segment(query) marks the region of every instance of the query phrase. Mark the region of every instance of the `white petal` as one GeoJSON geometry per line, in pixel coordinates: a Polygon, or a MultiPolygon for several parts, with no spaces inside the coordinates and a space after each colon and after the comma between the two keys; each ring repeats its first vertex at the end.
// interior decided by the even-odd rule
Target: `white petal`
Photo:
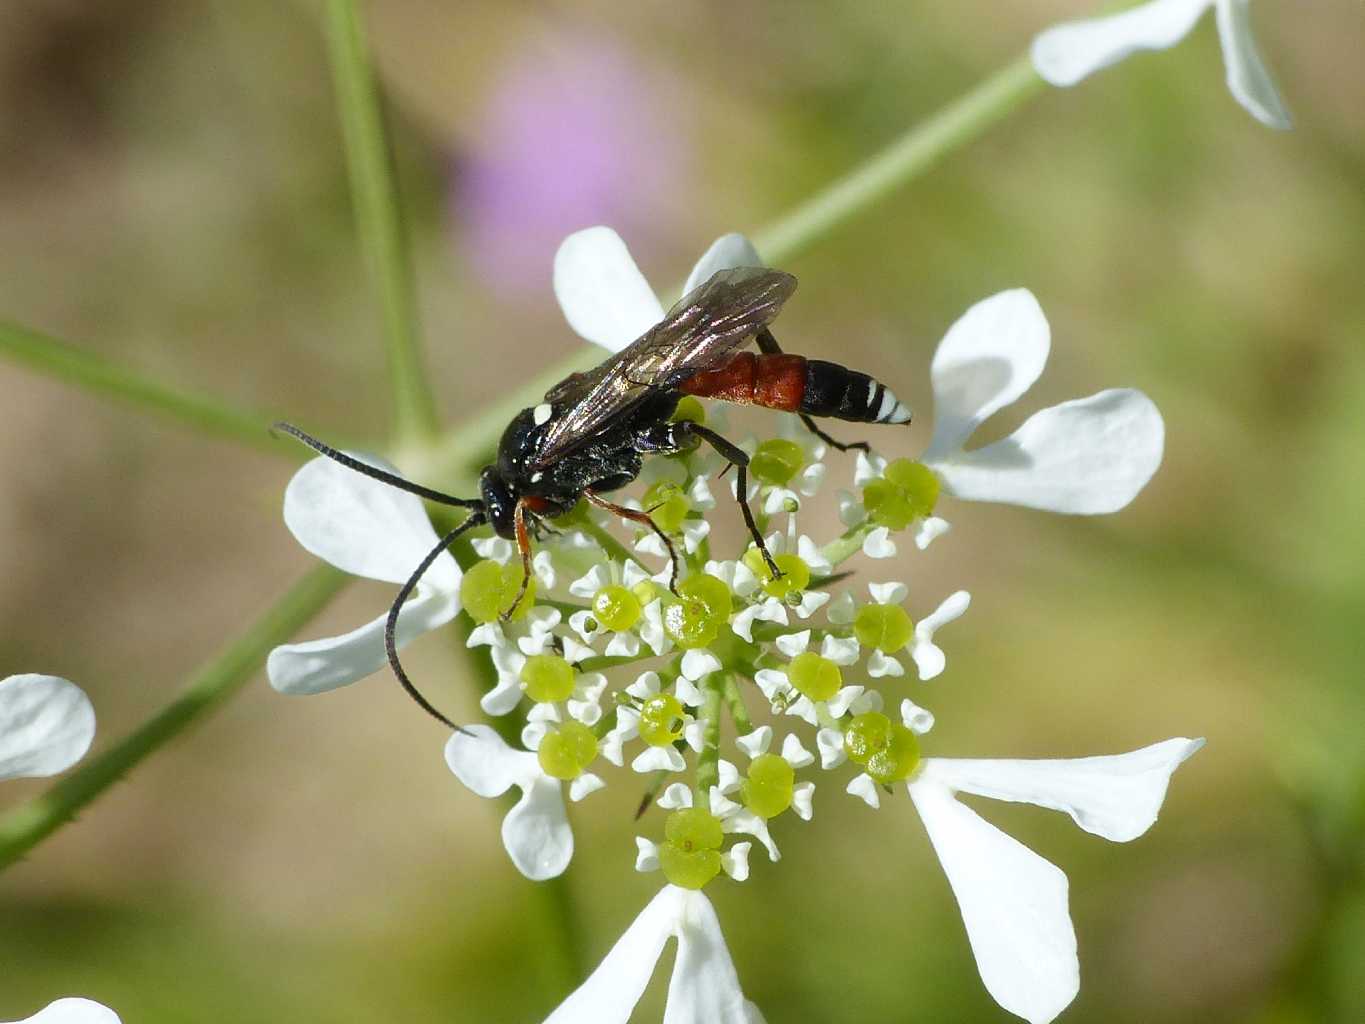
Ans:
{"type": "Polygon", "coordinates": [[[723,794],[731,792],[739,786],[740,779],[737,767],[731,762],[723,758],[719,758],[717,763],[718,771],[718,782],[715,788],[723,794]]]}
{"type": "Polygon", "coordinates": [[[544,1024],[626,1024],[645,989],[669,937],[675,933],[686,902],[686,892],[673,886],[666,886],[646,907],[612,948],[592,975],[547,1018],[544,1024]]]}
{"type": "Polygon", "coordinates": [[[843,716],[849,709],[865,692],[865,687],[858,685],[849,685],[841,688],[826,704],[826,709],[833,718],[837,719],[843,716]]]}
{"type": "MultiPolygon", "coordinates": [[[[662,557],[666,556],[668,551],[662,538],[655,534],[650,532],[642,535],[634,542],[634,548],[637,552],[662,557]]],[[[671,566],[665,570],[671,575],[671,566]]]]}
{"type": "Polygon", "coordinates": [[[800,558],[805,561],[813,576],[821,576],[828,575],[832,570],[832,565],[809,536],[802,534],[799,538],[797,544],[797,552],[800,558]]]}
{"type": "Polygon", "coordinates": [[[808,618],[828,603],[832,596],[825,591],[807,590],[802,595],[800,603],[794,609],[797,615],[803,619],[808,618]]]}
{"type": "Polygon", "coordinates": [[[915,531],[914,542],[919,550],[925,550],[933,540],[949,531],[951,527],[949,522],[937,516],[930,516],[920,521],[915,531]]]}
{"type": "Polygon", "coordinates": [[[749,876],[750,871],[748,859],[752,844],[747,842],[735,843],[729,850],[723,852],[721,856],[723,870],[733,881],[744,882],[749,876]]]}
{"type": "Polygon", "coordinates": [[[705,741],[705,723],[700,720],[693,720],[684,726],[684,739],[687,744],[694,752],[699,753],[704,749],[705,741]]]}
{"type": "Polygon", "coordinates": [[[797,816],[806,822],[813,818],[813,795],[815,788],[815,783],[808,781],[795,783],[793,788],[792,807],[797,816]]]}
{"type": "Polygon", "coordinates": [[[953,324],[938,347],[931,368],[935,408],[934,433],[923,460],[940,459],[956,451],[986,418],[1016,400],[1034,383],[1044,367],[1050,347],[1050,327],[1036,299],[1027,289],[1015,289],[997,294],[975,304],[953,324]]]}
{"type": "Polygon", "coordinates": [[[704,702],[704,697],[699,688],[689,679],[684,675],[675,680],[673,692],[676,698],[687,707],[700,707],[704,702]]]}
{"type": "Polygon", "coordinates": [[[702,893],[667,886],[652,900],[585,983],[546,1020],[545,1024],[626,1024],[647,985],[669,936],[678,938],[678,949],[668,994],[663,1024],[754,1024],[761,1019],[740,991],[737,977],[712,906],[702,893]]]}
{"type": "Polygon", "coordinates": [[[712,653],[704,649],[693,649],[687,651],[683,656],[681,662],[681,671],[684,677],[694,682],[722,669],[722,665],[719,659],[712,653]]]}
{"type": "Polygon", "coordinates": [[[695,554],[703,540],[709,535],[711,527],[709,521],[703,520],[689,520],[683,523],[682,530],[686,554],[695,554]]]}
{"type": "Polygon", "coordinates": [[[736,804],[733,811],[726,815],[723,821],[723,828],[726,833],[738,833],[750,835],[758,839],[764,846],[771,861],[775,862],[780,860],[781,855],[770,833],[767,822],[764,818],[736,804]]]}
{"type": "Polygon", "coordinates": [[[789,705],[786,711],[787,715],[800,717],[812,726],[819,726],[819,716],[814,703],[809,697],[802,695],[789,705]]]}
{"type": "Polygon", "coordinates": [[[807,629],[799,632],[781,635],[776,638],[775,643],[780,652],[790,658],[794,658],[808,648],[811,635],[811,631],[807,629]]]}
{"type": "Polygon", "coordinates": [[[576,664],[582,661],[595,656],[596,652],[591,646],[581,643],[569,635],[561,638],[564,659],[571,664],[576,664]]]}
{"type": "Polygon", "coordinates": [[[784,738],[781,750],[781,756],[794,768],[803,768],[814,762],[814,755],[803,746],[799,737],[793,733],[789,733],[784,738]]]}
{"type": "Polygon", "coordinates": [[[645,700],[660,692],[661,686],[659,674],[651,669],[640,674],[633,683],[626,687],[626,693],[640,700],[645,700]]]}
{"type": "Polygon", "coordinates": [[[594,566],[584,575],[572,581],[569,585],[569,593],[575,596],[590,599],[594,597],[598,591],[610,583],[610,577],[605,567],[599,564],[594,566]]]}
{"type": "Polygon", "coordinates": [[[560,781],[538,774],[523,790],[523,796],[504,818],[501,832],[504,844],[514,864],[530,880],[543,880],[559,876],[567,867],[573,854],[573,836],[567,818],[560,781]]]}
{"type": "Polygon", "coordinates": [[[870,558],[879,559],[893,557],[897,552],[897,548],[894,542],[890,540],[890,530],[885,526],[873,529],[865,539],[861,550],[870,558]]]}
{"type": "Polygon", "coordinates": [[[735,743],[751,760],[769,750],[773,736],[772,726],[762,725],[747,734],[736,738],[735,743]]]}
{"type": "Polygon", "coordinates": [[[613,352],[618,352],[643,334],[663,318],[664,312],[654,293],[634,262],[619,235],[608,227],[592,227],[567,236],[554,258],[554,290],[564,315],[571,328],[583,338],[613,352]]]}
{"type": "Polygon", "coordinates": [[[1032,416],[1008,438],[932,465],[950,494],[966,500],[1001,502],[1071,514],[1102,514],[1117,511],[1133,500],[1155,472],[1162,459],[1164,426],[1156,406],[1141,391],[1115,389],[1048,408],[1032,416]]]}
{"type": "Polygon", "coordinates": [[[816,494],[827,473],[827,466],[821,462],[816,462],[805,467],[798,476],[798,489],[803,496],[810,497],[816,494]]]}
{"type": "Polygon", "coordinates": [[[513,863],[528,879],[542,880],[557,876],[564,871],[572,857],[573,837],[567,819],[560,783],[541,774],[536,755],[508,747],[489,726],[472,725],[466,727],[467,733],[456,732],[447,743],[445,753],[447,764],[458,778],[476,794],[486,797],[500,796],[513,784],[522,789],[522,797],[503,819],[502,838],[513,863]]]}
{"type": "Polygon", "coordinates": [[[506,644],[508,641],[500,625],[495,622],[480,624],[470,631],[466,644],[467,649],[479,646],[497,646],[506,644]]]}
{"type": "Polygon", "coordinates": [[[936,610],[916,624],[911,654],[917,666],[919,677],[923,682],[936,677],[944,670],[946,659],[943,651],[932,642],[937,629],[961,616],[967,609],[970,603],[970,595],[965,591],[957,591],[942,602],[936,610]]]}
{"type": "Polygon", "coordinates": [[[837,729],[822,728],[817,732],[816,741],[820,756],[822,768],[828,770],[839,766],[847,759],[843,744],[843,734],[837,729]]]}
{"type": "Polygon", "coordinates": [[[830,623],[836,625],[845,625],[850,624],[855,620],[857,609],[856,603],[850,592],[844,591],[832,600],[827,610],[827,617],[830,623]]]}
{"type": "MultiPolygon", "coordinates": [[[[353,471],[327,458],[317,458],[301,467],[287,485],[284,500],[284,521],[297,540],[307,551],[352,575],[402,584],[438,541],[419,497],[353,471]]],[[[457,612],[460,571],[451,554],[442,553],[423,577],[423,586],[453,595],[457,612]]],[[[353,453],[361,460],[393,472],[393,467],[376,458],[353,453]]]]}
{"type": "Polygon", "coordinates": [[[694,479],[688,492],[689,502],[693,508],[702,511],[707,511],[715,507],[716,501],[705,478],[699,476],[694,479]]]}
{"type": "Polygon", "coordinates": [[[1023,802],[1068,813],[1082,829],[1117,842],[1131,841],[1146,832],[1156,821],[1172,772],[1204,745],[1204,739],[1175,738],[1124,754],[1073,759],[1025,760],[926,759],[924,776],[957,791],[1013,802],[1023,802]]]}
{"type": "Polygon", "coordinates": [[[1219,0],[1215,6],[1218,29],[1224,57],[1228,87],[1239,103],[1260,121],[1270,127],[1285,130],[1292,128],[1292,119],[1260,54],[1252,32],[1248,0],[1219,0]]]}
{"type": "MultiPolygon", "coordinates": [[[[282,694],[301,695],[325,692],[369,676],[387,664],[384,637],[387,613],[352,631],[339,636],[278,646],[267,657],[267,674],[273,688],[282,694]]],[[[450,621],[459,611],[458,590],[453,594],[438,590],[419,588],[416,596],[405,603],[399,614],[395,635],[396,645],[400,650],[418,636],[450,621]]]]}
{"type": "Polygon", "coordinates": [[[843,638],[827,635],[822,642],[821,649],[821,656],[840,666],[846,666],[854,664],[860,655],[860,645],[856,638],[852,637],[843,638]]]}
{"type": "Polygon", "coordinates": [[[64,771],[83,757],[93,741],[96,725],[93,707],[84,692],[73,683],[58,677],[39,674],[17,674],[0,681],[0,779],[23,777],[48,777],[64,771]]]}
{"type": "Polygon", "coordinates": [[[854,484],[858,487],[862,487],[871,480],[881,477],[887,465],[887,460],[883,457],[869,452],[859,451],[855,460],[854,484]]]}
{"type": "Polygon", "coordinates": [[[731,624],[732,631],[749,643],[753,643],[752,630],[756,619],[787,625],[789,621],[785,607],[776,598],[770,598],[760,603],[747,607],[735,615],[731,624]]]}
{"type": "Polygon", "coordinates": [[[868,675],[873,678],[898,677],[904,675],[904,669],[901,663],[895,658],[887,655],[879,650],[874,650],[869,656],[867,666],[868,675]]]}
{"type": "Polygon", "coordinates": [[[632,633],[616,633],[608,643],[604,652],[607,657],[635,657],[640,652],[640,639],[632,633]]]}
{"type": "Polygon", "coordinates": [[[895,581],[880,583],[868,583],[868,589],[874,601],[879,604],[886,605],[898,605],[904,602],[909,592],[908,587],[903,583],[895,581]]]}
{"type": "Polygon", "coordinates": [[[445,746],[445,759],[452,772],[472,791],[481,797],[494,798],[502,795],[513,785],[522,786],[529,785],[531,779],[540,774],[538,759],[533,753],[512,749],[490,726],[479,724],[464,726],[464,732],[455,732],[445,746]]]}
{"type": "Polygon", "coordinates": [[[840,488],[836,493],[839,519],[847,527],[852,527],[861,523],[866,518],[866,511],[864,506],[853,493],[840,488]]]}
{"type": "Polygon", "coordinates": [[[846,792],[862,800],[871,808],[878,809],[880,805],[880,796],[877,785],[871,777],[865,773],[860,773],[846,785],[846,792]]]}
{"type": "Polygon", "coordinates": [[[908,787],[957,900],[980,973],[987,990],[1003,1008],[1035,1024],[1049,1023],[1074,999],[1080,984],[1074,932],[1067,909],[1068,879],[1059,869],[979,817],[975,812],[955,800],[948,788],[922,776],[908,787]]]}
{"type": "Polygon", "coordinates": [[[935,721],[934,715],[929,711],[917,705],[907,698],[902,700],[900,707],[901,716],[903,724],[917,735],[924,735],[932,729],[935,721]]]}
{"type": "Polygon", "coordinates": [[[880,691],[868,689],[862,693],[849,703],[848,709],[854,716],[873,712],[882,712],[884,705],[884,701],[880,691]]]}
{"type": "Polygon", "coordinates": [[[672,745],[660,747],[647,746],[631,763],[632,770],[638,773],[647,773],[655,771],[663,771],[682,772],[686,766],[682,754],[672,745]]]}
{"type": "Polygon", "coordinates": [[[754,676],[754,680],[770,704],[784,698],[791,693],[793,689],[786,675],[778,670],[766,669],[759,669],[754,676]]]}
{"type": "Polygon", "coordinates": [[[708,807],[712,815],[719,819],[724,819],[741,810],[742,805],[728,798],[721,790],[719,786],[712,786],[708,793],[708,807]]]}
{"type": "Polygon", "coordinates": [[[635,840],[637,845],[637,856],[635,864],[636,871],[641,873],[659,870],[660,866],[657,844],[647,838],[636,836],[635,840]]]}
{"type": "Polygon", "coordinates": [[[484,538],[477,538],[471,541],[471,545],[481,558],[495,561],[505,565],[510,559],[514,550],[510,541],[500,537],[493,536],[484,538]]]}
{"type": "Polygon", "coordinates": [[[690,272],[683,290],[684,296],[722,270],[740,267],[760,267],[764,265],[752,243],[741,233],[730,233],[719,238],[712,244],[690,272]]]}
{"type": "Polygon", "coordinates": [[[800,500],[796,493],[788,489],[779,487],[770,487],[763,501],[762,512],[767,515],[776,515],[789,508],[789,501],[792,507],[799,509],[801,505],[800,500]]]}
{"type": "Polygon", "coordinates": [[[712,905],[701,891],[684,892],[677,926],[678,950],[668,992],[663,1024],[754,1024],[756,1011],[744,998],[737,975],[712,905]]]}
{"type": "Polygon", "coordinates": [[[518,676],[510,674],[501,674],[495,687],[480,698],[480,707],[487,715],[498,716],[508,714],[518,706],[523,696],[522,685],[518,676]]]}
{"type": "Polygon", "coordinates": [[[682,783],[671,783],[664,790],[657,801],[658,806],[666,810],[674,810],[693,807],[693,799],[690,787],[682,783]]]}
{"type": "Polygon", "coordinates": [[[121,1024],[119,1016],[109,1008],[88,999],[70,997],[57,1000],[35,1014],[14,1024],[121,1024]]]}
{"type": "Polygon", "coordinates": [[[528,751],[538,751],[541,743],[550,730],[549,726],[543,722],[528,722],[521,730],[520,739],[523,747],[528,751]]]}
{"type": "Polygon", "coordinates": [[[532,573],[535,579],[544,590],[551,590],[555,585],[557,577],[550,552],[542,549],[533,556],[532,565],[532,573]]]}
{"type": "Polygon", "coordinates": [[[1048,29],[1035,37],[1031,47],[1031,59],[1040,76],[1055,86],[1072,86],[1097,70],[1111,65],[1140,50],[1159,50],[1171,47],[1187,35],[1213,0],[1155,0],[1117,14],[1063,23],[1048,29]]]}
{"type": "Polygon", "coordinates": [[[605,787],[605,781],[595,774],[590,772],[585,772],[571,782],[569,793],[571,801],[577,803],[587,796],[605,787]]]}

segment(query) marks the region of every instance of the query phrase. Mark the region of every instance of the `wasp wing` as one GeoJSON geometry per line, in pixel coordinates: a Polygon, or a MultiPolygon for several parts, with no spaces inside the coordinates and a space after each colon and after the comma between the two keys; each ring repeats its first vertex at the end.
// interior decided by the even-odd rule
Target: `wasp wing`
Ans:
{"type": "Polygon", "coordinates": [[[691,376],[719,365],[728,355],[773,321],[796,287],[796,278],[783,272],[760,267],[742,267],[720,271],[682,298],[662,321],[636,341],[592,370],[571,375],[546,392],[545,401],[559,408],[543,439],[532,468],[543,468],[574,447],[597,434],[616,417],[628,411],[655,390],[675,388],[691,376]]]}

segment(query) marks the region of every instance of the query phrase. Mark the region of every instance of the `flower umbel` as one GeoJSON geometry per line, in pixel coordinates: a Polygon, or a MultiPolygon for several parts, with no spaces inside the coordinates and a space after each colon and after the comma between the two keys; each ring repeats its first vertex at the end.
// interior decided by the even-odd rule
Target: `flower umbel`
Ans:
{"type": "MultiPolygon", "coordinates": [[[[725,462],[689,450],[647,459],[636,493],[616,500],[638,514],[625,541],[607,512],[583,502],[537,539],[533,579],[519,604],[520,564],[507,540],[475,536],[478,561],[465,574],[444,554],[399,617],[400,643],[466,613],[470,647],[489,656],[498,680],[480,704],[521,741],[518,750],[487,725],[468,725],[451,736],[444,751],[452,773],[480,797],[522,791],[501,827],[511,862],[530,879],[545,880],[566,871],[576,847],[564,796],[574,803],[607,784],[608,765],[647,793],[640,812],[656,807],[636,841],[636,870],[661,872],[667,883],[588,980],[548,1021],[627,1021],[670,935],[680,942],[665,1019],[668,1023],[760,1020],[742,994],[705,886],[747,880],[754,840],[777,862],[779,834],[813,818],[817,774],[834,772],[835,788],[875,808],[907,786],[952,885],[986,986],[1003,1007],[1035,1023],[1050,1020],[1075,996],[1077,972],[1064,875],[956,801],[961,792],[1066,810],[1083,828],[1119,842],[1133,839],[1153,824],[1171,773],[1202,741],[1176,740],[1117,757],[1059,761],[958,761],[923,754],[933,715],[906,694],[944,674],[949,660],[937,636],[970,609],[968,591],[878,577],[843,585],[843,564],[861,553],[876,567],[898,552],[893,535],[911,529],[918,549],[948,530],[937,513],[940,496],[1083,514],[1113,513],[1135,499],[1161,462],[1164,426],[1152,401],[1134,389],[1115,389],[1039,411],[1003,440],[970,450],[966,442],[985,420],[1021,396],[1043,371],[1051,331],[1034,296],[1016,288],[973,305],[948,331],[931,365],[936,421],[930,445],[918,461],[838,453],[787,414],[776,437],[738,439],[751,488],[741,493],[725,462]],[[754,524],[777,571],[756,543],[722,552],[706,518],[720,498],[753,499],[754,524]],[[840,530],[824,535],[804,503],[817,493],[833,458],[852,463],[855,493],[842,493],[840,530]]],[[[437,539],[418,499],[320,459],[299,470],[286,495],[286,520],[302,544],[331,563],[371,578],[401,582],[437,539]]],[[[613,353],[659,323],[664,309],[615,232],[599,226],[568,237],[555,258],[555,290],[572,329],[613,353]]],[[[270,658],[271,681],[285,692],[318,692],[364,676],[383,663],[382,618],[344,637],[278,648],[270,658]]],[[[743,236],[727,235],[714,243],[689,275],[689,289],[727,268],[758,265],[758,255],[743,236]]],[[[713,412],[691,399],[676,415],[703,424],[713,412]]]]}

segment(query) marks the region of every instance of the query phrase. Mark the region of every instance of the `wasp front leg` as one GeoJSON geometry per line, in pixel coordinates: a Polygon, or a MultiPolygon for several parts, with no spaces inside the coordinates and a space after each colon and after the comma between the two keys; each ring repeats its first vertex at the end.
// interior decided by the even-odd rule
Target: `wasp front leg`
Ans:
{"type": "Polygon", "coordinates": [[[747,499],[747,468],[751,458],[745,451],[711,429],[689,420],[682,420],[649,426],[636,435],[636,450],[647,453],[675,453],[689,450],[695,447],[703,440],[709,444],[737,470],[736,498],[740,506],[745,523],[774,580],[783,575],[769,551],[755,520],[747,499]]]}

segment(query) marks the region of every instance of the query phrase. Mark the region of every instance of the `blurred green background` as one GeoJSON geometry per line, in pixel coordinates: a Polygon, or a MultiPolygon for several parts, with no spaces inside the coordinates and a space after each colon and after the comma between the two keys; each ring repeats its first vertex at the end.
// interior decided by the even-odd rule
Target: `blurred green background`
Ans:
{"type": "MultiPolygon", "coordinates": [[[[943,330],[971,302],[1008,286],[1030,286],[1053,322],[1053,358],[1040,385],[987,429],[998,437],[1042,405],[1121,384],[1143,388],[1167,417],[1167,459],[1153,484],[1121,515],[1084,521],[997,507],[945,506],[956,530],[901,570],[923,608],[960,586],[974,593],[971,613],[943,633],[949,672],[912,695],[940,715],[928,752],[964,756],[1069,756],[1123,751],[1173,735],[1207,735],[1210,745],[1177,775],[1160,825],[1131,846],[1110,845],[1037,808],[991,805],[987,816],[1069,872],[1083,986],[1065,1021],[1291,1023],[1365,1020],[1365,699],[1365,346],[1365,141],[1359,4],[1254,4],[1261,41],[1298,121],[1284,136],[1260,127],[1229,98],[1211,22],[1171,53],[1136,59],[1071,91],[1047,91],[998,129],[787,265],[803,282],[781,325],[784,346],[874,371],[927,411],[927,362],[943,330]]],[[[496,834],[501,807],[465,793],[441,762],[443,735],[381,677],[318,699],[280,698],[261,680],[0,878],[0,1018],[19,1018],[64,993],[101,998],[132,1023],[271,1021],[538,1021],[597,960],[659,885],[631,871],[635,783],[616,784],[574,812],[579,851],[567,877],[581,935],[580,963],[564,964],[536,938],[548,904],[507,862],[496,834]]],[[[676,282],[715,235],[758,228],[1022,51],[1034,30],[1087,6],[1067,0],[955,5],[814,2],[578,4],[379,0],[369,5],[374,43],[389,98],[435,388],[450,425],[575,346],[548,287],[553,247],[567,231],[602,221],[618,227],[655,283],[676,282]]],[[[356,244],[326,56],[314,5],[253,0],[21,0],[0,10],[0,314],[185,387],[290,418],[323,435],[381,438],[387,422],[378,319],[356,244]]],[[[277,515],[292,462],[202,437],[2,365],[6,429],[0,433],[0,669],[62,673],[88,689],[101,720],[97,748],[126,733],[310,564],[277,515]]],[[[907,801],[873,812],[826,789],[813,826],[779,825],[784,861],[713,893],[747,993],[777,1022],[1007,1020],[980,986],[951,895],[907,801]]],[[[476,711],[453,641],[430,636],[411,653],[411,667],[447,708],[476,711]]],[[[355,585],[305,635],[340,631],[378,613],[390,590],[355,585]]],[[[637,1019],[658,1019],[664,969],[637,1019]]],[[[928,438],[924,422],[899,442],[910,455],[928,438]]],[[[7,805],[43,788],[7,783],[7,805]]]]}

